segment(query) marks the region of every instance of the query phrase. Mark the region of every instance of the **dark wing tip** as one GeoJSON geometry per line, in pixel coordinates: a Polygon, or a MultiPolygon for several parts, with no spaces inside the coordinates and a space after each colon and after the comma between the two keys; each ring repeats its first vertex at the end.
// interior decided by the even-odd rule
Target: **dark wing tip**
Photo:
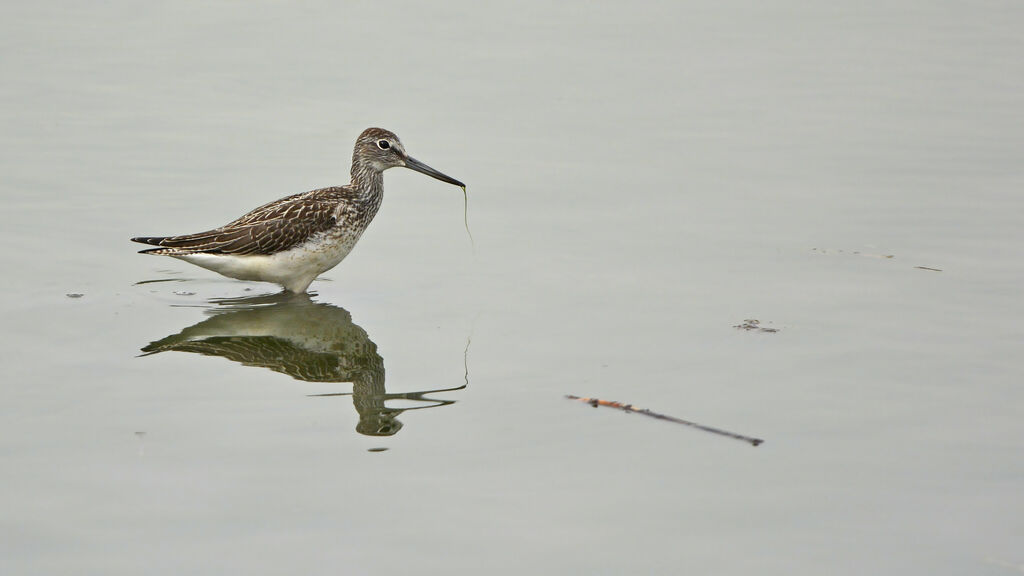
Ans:
{"type": "Polygon", "coordinates": [[[159,246],[166,237],[134,237],[130,239],[131,241],[146,244],[159,246]]]}
{"type": "Polygon", "coordinates": [[[172,248],[160,247],[162,248],[154,248],[141,250],[137,253],[144,254],[161,255],[165,255],[186,254],[190,252],[184,251],[178,249],[172,248]]]}

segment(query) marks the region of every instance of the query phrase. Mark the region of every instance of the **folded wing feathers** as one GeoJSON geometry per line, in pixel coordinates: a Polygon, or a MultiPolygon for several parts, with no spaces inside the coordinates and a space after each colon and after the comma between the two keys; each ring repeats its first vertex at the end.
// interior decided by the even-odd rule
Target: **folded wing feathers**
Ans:
{"type": "Polygon", "coordinates": [[[194,234],[165,237],[139,237],[131,240],[162,247],[141,251],[145,253],[168,255],[194,253],[210,253],[244,255],[270,254],[286,250],[301,244],[317,233],[330,229],[336,222],[334,215],[336,203],[332,189],[324,189],[308,193],[293,195],[262,206],[226,225],[216,229],[194,234]]]}

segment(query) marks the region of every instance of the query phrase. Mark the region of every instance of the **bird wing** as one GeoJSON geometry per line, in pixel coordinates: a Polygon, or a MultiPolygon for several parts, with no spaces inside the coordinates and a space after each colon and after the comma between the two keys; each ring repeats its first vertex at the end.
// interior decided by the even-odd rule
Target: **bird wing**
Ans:
{"type": "Polygon", "coordinates": [[[287,250],[305,242],[318,233],[325,232],[336,224],[335,214],[339,199],[338,189],[321,189],[280,199],[260,207],[224,226],[211,230],[193,234],[165,237],[139,237],[131,240],[160,247],[144,251],[160,254],[208,253],[242,255],[265,255],[287,250]]]}

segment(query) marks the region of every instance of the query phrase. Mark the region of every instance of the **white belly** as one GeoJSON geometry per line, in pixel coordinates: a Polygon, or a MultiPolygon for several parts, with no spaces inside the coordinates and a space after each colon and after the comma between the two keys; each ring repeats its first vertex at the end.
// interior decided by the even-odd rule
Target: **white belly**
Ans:
{"type": "Polygon", "coordinates": [[[235,279],[278,283],[291,292],[299,293],[304,292],[315,278],[324,272],[334,267],[346,257],[354,246],[356,238],[349,241],[311,241],[288,251],[267,255],[233,255],[200,253],[175,255],[172,256],[235,279]]]}

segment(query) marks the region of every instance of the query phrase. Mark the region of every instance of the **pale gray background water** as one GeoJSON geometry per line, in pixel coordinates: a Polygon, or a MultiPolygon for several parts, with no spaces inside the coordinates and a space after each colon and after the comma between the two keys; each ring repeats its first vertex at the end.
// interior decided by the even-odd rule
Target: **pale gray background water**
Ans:
{"type": "Polygon", "coordinates": [[[0,19],[0,197],[3,203],[2,383],[0,393],[0,571],[6,574],[381,574],[385,573],[1010,574],[1024,572],[1024,305],[1024,68],[1024,5],[1017,2],[706,2],[678,3],[537,2],[495,7],[469,3],[7,3],[0,19]],[[350,258],[313,285],[318,302],[347,310],[384,357],[389,393],[462,385],[463,351],[470,334],[467,389],[435,395],[456,404],[402,414],[403,430],[385,439],[360,435],[351,398],[309,398],[309,394],[351,391],[348,384],[303,382],[264,368],[179,351],[138,358],[141,347],[210,318],[211,299],[273,292],[270,286],[232,281],[176,261],[135,255],[130,235],[186,233],[221,224],[266,201],[316,187],[346,183],[353,140],[371,124],[396,130],[414,156],[468,183],[476,254],[465,237],[460,190],[403,169],[387,172],[384,208],[350,258]],[[671,424],[569,402],[566,393],[613,399],[767,439],[759,448],[671,424]],[[781,330],[771,335],[732,328],[749,317],[781,330]]]}

